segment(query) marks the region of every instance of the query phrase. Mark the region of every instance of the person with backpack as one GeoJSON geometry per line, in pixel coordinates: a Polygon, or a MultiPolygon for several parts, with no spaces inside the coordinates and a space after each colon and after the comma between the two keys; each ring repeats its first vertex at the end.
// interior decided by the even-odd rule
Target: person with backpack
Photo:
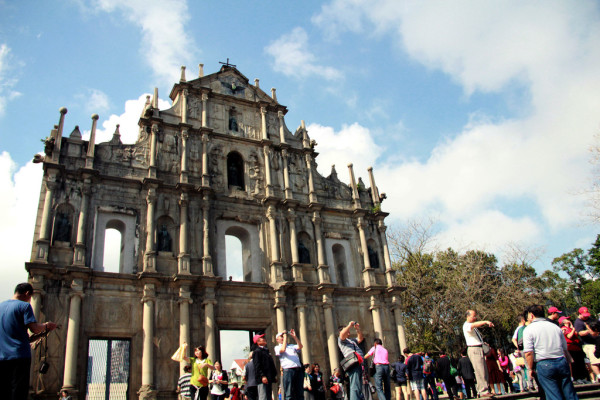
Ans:
{"type": "Polygon", "coordinates": [[[425,383],[426,388],[429,387],[430,393],[433,400],[438,400],[439,398],[436,385],[435,375],[436,365],[435,360],[428,354],[430,353],[425,353],[423,360],[423,372],[425,383]]]}
{"type": "Polygon", "coordinates": [[[408,388],[407,373],[407,368],[405,362],[405,357],[402,355],[400,355],[397,362],[391,364],[392,372],[391,376],[394,381],[396,385],[396,400],[409,400],[410,396],[410,389],[408,388]]]}
{"type": "Polygon", "coordinates": [[[406,362],[407,372],[409,376],[410,384],[411,389],[416,399],[419,399],[419,396],[422,395],[424,400],[428,399],[427,398],[427,392],[425,388],[425,384],[423,372],[423,360],[418,353],[412,354],[409,348],[405,348],[403,351],[404,355],[408,358],[406,362]]]}

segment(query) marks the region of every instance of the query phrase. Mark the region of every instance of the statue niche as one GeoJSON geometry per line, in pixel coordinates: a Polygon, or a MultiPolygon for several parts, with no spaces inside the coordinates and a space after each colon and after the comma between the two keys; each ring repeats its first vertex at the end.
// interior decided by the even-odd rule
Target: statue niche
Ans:
{"type": "Polygon", "coordinates": [[[71,222],[73,213],[69,205],[63,204],[57,208],[57,210],[54,222],[53,233],[53,243],[57,242],[62,242],[71,243],[72,229],[72,224],[71,222]]]}
{"type": "Polygon", "coordinates": [[[172,240],[170,235],[165,224],[163,224],[160,229],[157,233],[157,251],[170,252],[172,251],[172,240]]]}
{"type": "Polygon", "coordinates": [[[228,187],[236,187],[244,191],[244,162],[240,154],[236,152],[232,152],[227,155],[227,167],[228,187]]]}
{"type": "Polygon", "coordinates": [[[368,255],[369,261],[371,268],[379,268],[379,258],[377,253],[370,245],[368,246],[367,247],[368,251],[368,255]]]}
{"type": "Polygon", "coordinates": [[[302,241],[298,241],[298,250],[299,262],[303,264],[310,264],[310,252],[308,248],[306,247],[302,241]]]}

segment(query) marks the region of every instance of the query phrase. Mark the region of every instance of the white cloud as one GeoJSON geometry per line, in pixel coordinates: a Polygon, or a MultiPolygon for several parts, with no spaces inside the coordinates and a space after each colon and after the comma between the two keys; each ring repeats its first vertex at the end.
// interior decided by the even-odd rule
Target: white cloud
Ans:
{"type": "Polygon", "coordinates": [[[146,62],[152,69],[157,78],[161,79],[163,83],[169,85],[180,78],[180,66],[193,64],[198,51],[192,38],[188,36],[185,25],[189,18],[186,0],[172,0],[154,1],[132,0],[127,1],[113,0],[96,0],[96,6],[99,10],[110,13],[118,10],[128,21],[141,28],[143,37],[140,51],[146,58],[146,62]]]}
{"type": "Polygon", "coordinates": [[[577,224],[585,200],[573,195],[586,184],[589,172],[588,150],[600,125],[600,76],[596,73],[600,60],[600,13],[595,2],[497,3],[432,1],[404,3],[391,0],[368,1],[364,0],[333,0],[312,21],[334,37],[348,32],[389,36],[399,49],[428,68],[442,71],[461,86],[467,95],[477,92],[495,92],[502,95],[518,86],[528,91],[530,102],[518,116],[494,121],[481,115],[473,119],[461,130],[437,145],[425,162],[408,161],[401,164],[375,165],[377,184],[389,197],[383,208],[401,219],[430,214],[443,215],[446,228],[441,237],[455,242],[478,243],[496,249],[508,240],[529,241],[549,231],[556,232],[577,224]],[[503,204],[528,203],[530,215],[513,217],[503,204]]]}
{"type": "Polygon", "coordinates": [[[25,262],[30,260],[36,214],[33,210],[37,210],[41,183],[43,174],[41,164],[29,163],[19,168],[7,152],[1,152],[0,157],[0,203],[0,252],[3,258],[0,267],[0,299],[11,297],[16,284],[27,280],[27,274],[24,268],[25,262]]]}
{"type": "MultiPolygon", "coordinates": [[[[100,143],[110,141],[116,129],[116,125],[120,125],[119,129],[122,143],[133,143],[137,140],[139,132],[138,122],[144,108],[148,94],[143,94],[137,99],[125,101],[125,110],[121,115],[112,114],[105,120],[99,123],[96,133],[96,143],[100,143]]],[[[170,103],[159,98],[159,109],[167,109],[171,107],[170,103]]],[[[84,139],[89,140],[90,131],[86,130],[83,135],[84,139]]],[[[91,128],[91,120],[90,125],[91,128]]]]}
{"type": "Polygon", "coordinates": [[[100,114],[105,112],[109,110],[110,106],[110,102],[108,97],[105,93],[100,90],[96,89],[88,89],[85,95],[80,95],[76,97],[84,100],[84,107],[87,112],[92,113],[96,113],[100,114]]]}
{"type": "Polygon", "coordinates": [[[4,116],[5,109],[8,102],[9,101],[21,95],[18,91],[13,90],[18,80],[13,76],[9,76],[9,72],[13,69],[10,67],[16,63],[11,54],[11,49],[5,44],[0,44],[0,116],[4,116]]]}
{"type": "Polygon", "coordinates": [[[283,35],[268,45],[265,49],[266,53],[274,58],[274,70],[294,78],[305,78],[311,76],[318,76],[330,81],[344,78],[343,74],[336,68],[319,65],[315,55],[309,49],[307,32],[302,28],[296,27],[290,33],[283,35]]]}

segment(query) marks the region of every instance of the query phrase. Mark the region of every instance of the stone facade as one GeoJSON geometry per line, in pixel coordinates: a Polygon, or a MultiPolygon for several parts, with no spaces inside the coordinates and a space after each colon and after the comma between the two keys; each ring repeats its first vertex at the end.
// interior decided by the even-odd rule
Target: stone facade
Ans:
{"type": "MultiPolygon", "coordinates": [[[[97,115],[92,116],[91,140],[83,141],[78,128],[63,137],[66,109],[61,109],[60,120],[46,141],[45,156],[34,159],[45,167],[31,258],[26,267],[35,290],[32,303],[37,319],[57,321],[63,327],[50,337],[48,359],[52,369],[42,378],[49,398],[62,387],[85,399],[88,345],[92,339],[127,339],[130,343],[128,397],[174,399],[179,368],[169,358],[180,343],[205,344],[213,359],[220,359],[219,329],[264,330],[272,347],[276,332],[295,327],[305,346],[304,362],[320,362],[327,374],[338,365],[337,325],[359,320],[368,341],[380,336],[392,354],[397,354],[405,344],[396,279],[391,268],[381,198],[369,168],[370,189],[356,180],[349,164],[350,186],[339,181],[335,167],[327,178],[316,172],[316,143],[310,138],[303,122],[293,133],[285,124],[286,107],[278,103],[274,88],[269,96],[232,66],[224,65],[219,72],[187,81],[184,73],[171,92],[172,108],[159,111],[157,90],[141,112],[137,143],[122,144],[118,125],[111,141],[95,144],[97,115]],[[229,234],[241,239],[244,281],[229,281],[224,238],[229,234]],[[122,236],[118,272],[103,271],[105,230],[116,229],[122,236]]],[[[39,378],[33,374],[32,387],[39,378]]]]}

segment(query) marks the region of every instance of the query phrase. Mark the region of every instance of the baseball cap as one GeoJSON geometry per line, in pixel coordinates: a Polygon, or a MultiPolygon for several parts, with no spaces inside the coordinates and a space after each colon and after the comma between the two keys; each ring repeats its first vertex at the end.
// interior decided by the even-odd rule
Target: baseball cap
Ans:
{"type": "Polygon", "coordinates": [[[259,338],[261,338],[265,336],[265,334],[255,334],[253,337],[253,343],[255,343],[256,344],[259,338]]]}
{"type": "Polygon", "coordinates": [[[278,333],[277,332],[276,338],[278,337],[282,337],[286,332],[287,331],[282,331],[278,333]]]}
{"type": "Polygon", "coordinates": [[[586,317],[590,317],[591,315],[587,307],[580,307],[578,311],[578,312],[581,316],[585,318],[586,317]]]}
{"type": "Polygon", "coordinates": [[[568,320],[569,320],[569,317],[565,316],[561,317],[558,319],[559,325],[562,325],[563,321],[568,320]]]}
{"type": "Polygon", "coordinates": [[[562,311],[561,311],[556,307],[553,306],[549,308],[548,311],[549,314],[556,313],[562,313],[562,311]]]}

